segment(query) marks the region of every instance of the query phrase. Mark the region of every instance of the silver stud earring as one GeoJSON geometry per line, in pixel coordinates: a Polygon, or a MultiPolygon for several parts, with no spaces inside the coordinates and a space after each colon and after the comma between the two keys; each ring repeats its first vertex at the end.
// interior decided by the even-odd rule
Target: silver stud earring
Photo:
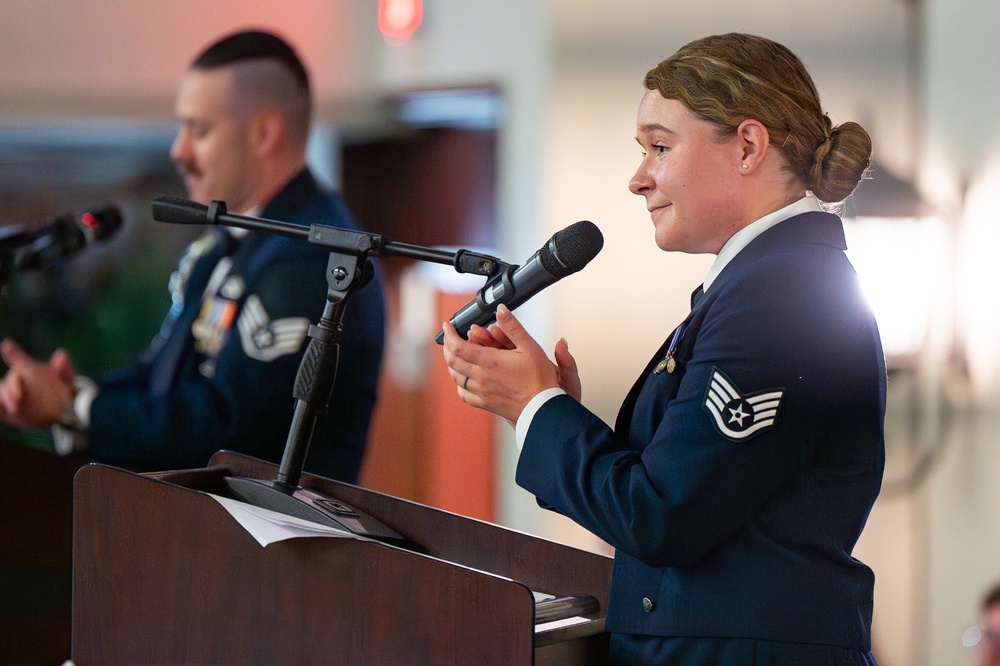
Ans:
{"type": "Polygon", "coordinates": [[[748,165],[744,163],[741,165],[743,170],[748,168],[748,165]]]}

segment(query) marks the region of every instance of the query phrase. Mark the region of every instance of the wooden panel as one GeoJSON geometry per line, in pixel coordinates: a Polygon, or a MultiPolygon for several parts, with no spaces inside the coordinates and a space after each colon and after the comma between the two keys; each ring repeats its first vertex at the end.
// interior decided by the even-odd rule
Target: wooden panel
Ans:
{"type": "Polygon", "coordinates": [[[64,662],[70,653],[72,506],[71,501],[73,475],[83,463],[75,460],[63,459],[19,443],[0,440],[0,525],[4,531],[0,544],[0,661],[30,666],[35,664],[48,666],[64,662]]]}
{"type": "Polygon", "coordinates": [[[302,484],[363,509],[414,540],[427,553],[419,553],[376,542],[333,538],[293,539],[262,547],[202,490],[222,493],[225,474],[270,479],[278,472],[275,465],[225,451],[213,457],[211,468],[144,476],[96,464],[80,471],[75,482],[73,640],[72,655],[78,666],[109,663],[352,663],[518,664],[543,663],[598,663],[607,643],[603,628],[612,560],[471,519],[346,484],[304,474],[302,484]],[[539,644],[533,632],[534,603],[529,589],[598,598],[600,607],[586,624],[548,632],[539,644]]]}
{"type": "MultiPolygon", "coordinates": [[[[414,336],[427,335],[427,373],[422,383],[398,384],[389,367],[383,374],[361,479],[362,486],[486,520],[495,520],[494,420],[491,415],[468,407],[458,400],[437,345],[431,341],[436,331],[418,332],[400,329],[399,275],[414,262],[387,257],[379,262],[385,285],[390,335],[414,336]]],[[[427,246],[488,247],[494,244],[496,197],[496,131],[440,127],[348,145],[343,149],[343,196],[364,228],[399,241],[427,246]]],[[[473,294],[439,296],[436,303],[436,320],[445,320],[472,298],[473,294]]]]}
{"type": "MultiPolygon", "coordinates": [[[[470,406],[461,401],[444,360],[441,347],[429,339],[426,348],[428,359],[426,409],[423,426],[427,436],[423,449],[424,489],[417,501],[466,516],[492,521],[496,519],[496,503],[495,482],[496,473],[494,432],[497,422],[493,414],[470,406]]],[[[438,320],[445,321],[473,298],[475,294],[439,294],[436,301],[438,320]]]]}
{"type": "MultiPolygon", "coordinates": [[[[347,484],[305,474],[301,484],[347,502],[372,515],[426,549],[434,557],[520,581],[533,590],[564,596],[595,596],[601,608],[593,617],[603,617],[606,612],[613,562],[611,558],[497,526],[487,522],[451,513],[347,484]]],[[[235,475],[264,479],[274,479],[277,467],[269,463],[235,453],[221,452],[212,457],[212,463],[233,470],[235,475]]]]}
{"type": "Polygon", "coordinates": [[[73,660],[80,666],[109,663],[238,663],[242,664],[317,663],[383,664],[396,663],[532,663],[532,598],[523,585],[383,544],[347,539],[293,539],[262,547],[213,500],[202,494],[112,468],[93,466],[81,471],[76,484],[73,639],[73,660]]]}
{"type": "Polygon", "coordinates": [[[492,130],[476,130],[445,128],[415,132],[411,134],[345,146],[343,154],[342,190],[346,201],[365,229],[398,241],[430,246],[447,245],[464,247],[493,245],[495,236],[496,162],[496,132],[492,130]]]}

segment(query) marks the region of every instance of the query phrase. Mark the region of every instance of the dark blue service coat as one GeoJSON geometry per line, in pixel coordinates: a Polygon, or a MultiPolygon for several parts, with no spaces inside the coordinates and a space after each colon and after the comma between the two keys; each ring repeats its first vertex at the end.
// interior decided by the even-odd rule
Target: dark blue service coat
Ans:
{"type": "Polygon", "coordinates": [[[885,364],[876,325],[847,257],[842,223],[834,214],[810,213],[785,220],[756,237],[724,269],[688,315],[672,354],[672,372],[665,369],[670,337],[640,377],[622,407],[614,431],[572,398],[563,395],[544,404],[532,421],[517,468],[517,482],[547,506],[569,516],[617,549],[606,627],[610,632],[654,636],[743,638],[829,645],[869,651],[874,573],[851,555],[880,487],[884,463],[885,364]]]}
{"type": "MultiPolygon", "coordinates": [[[[89,453],[95,460],[141,470],[162,470],[204,466],[213,452],[225,448],[276,462],[281,460],[294,409],[293,384],[308,338],[304,334],[309,324],[318,322],[326,303],[328,250],[304,240],[254,231],[235,241],[220,227],[215,243],[194,263],[184,288],[183,310],[168,324],[169,332],[148,357],[116,375],[98,380],[99,394],[90,408],[89,453]],[[229,270],[216,271],[219,261],[232,262],[229,270]]],[[[328,416],[317,425],[304,469],[350,483],[357,480],[375,399],[384,335],[384,307],[380,284],[374,280],[349,297],[340,344],[339,367],[328,416]]],[[[356,224],[340,197],[322,191],[308,170],[302,172],[264,208],[260,216],[304,225],[317,224],[356,229],[356,224]]]]}

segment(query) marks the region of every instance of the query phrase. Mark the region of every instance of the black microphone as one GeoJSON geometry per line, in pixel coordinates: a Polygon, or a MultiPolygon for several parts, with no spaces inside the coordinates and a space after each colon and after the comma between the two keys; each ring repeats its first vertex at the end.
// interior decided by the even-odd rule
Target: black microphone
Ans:
{"type": "Polygon", "coordinates": [[[39,230],[30,232],[22,229],[13,229],[0,238],[0,249],[10,252],[12,257],[11,266],[16,270],[21,270],[37,268],[47,265],[56,260],[70,258],[92,243],[106,239],[118,231],[122,224],[122,215],[117,206],[108,206],[95,210],[86,212],[78,217],[70,214],[57,217],[48,225],[39,230]]]}
{"type": "MultiPolygon", "coordinates": [[[[604,241],[602,233],[591,221],[580,221],[556,233],[523,265],[510,267],[504,272],[493,278],[480,290],[475,299],[454,314],[450,322],[462,337],[466,337],[472,325],[485,326],[494,320],[497,308],[502,304],[513,310],[545,288],[566,276],[579,271],[601,251],[604,241]]],[[[438,344],[443,344],[444,332],[440,331],[435,339],[438,344]]]]}

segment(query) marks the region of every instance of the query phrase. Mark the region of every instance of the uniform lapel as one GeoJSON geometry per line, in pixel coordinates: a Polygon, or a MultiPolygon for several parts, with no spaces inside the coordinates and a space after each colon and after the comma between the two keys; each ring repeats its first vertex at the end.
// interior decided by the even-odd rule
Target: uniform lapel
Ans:
{"type": "Polygon", "coordinates": [[[191,332],[191,328],[201,309],[205,289],[212,273],[219,260],[231,252],[230,235],[223,229],[217,229],[218,234],[215,245],[201,257],[193,269],[184,293],[184,306],[177,318],[170,326],[170,331],[163,345],[156,354],[152,364],[149,382],[149,390],[152,395],[164,395],[173,383],[191,332]]]}
{"type": "MultiPolygon", "coordinates": [[[[677,328],[675,328],[650,360],[631,388],[622,404],[616,419],[615,432],[618,437],[627,439],[631,426],[632,418],[638,397],[647,380],[648,376],[667,353],[677,328]]],[[[704,294],[703,285],[699,286],[691,295],[691,304],[692,310],[704,294]]]]}

